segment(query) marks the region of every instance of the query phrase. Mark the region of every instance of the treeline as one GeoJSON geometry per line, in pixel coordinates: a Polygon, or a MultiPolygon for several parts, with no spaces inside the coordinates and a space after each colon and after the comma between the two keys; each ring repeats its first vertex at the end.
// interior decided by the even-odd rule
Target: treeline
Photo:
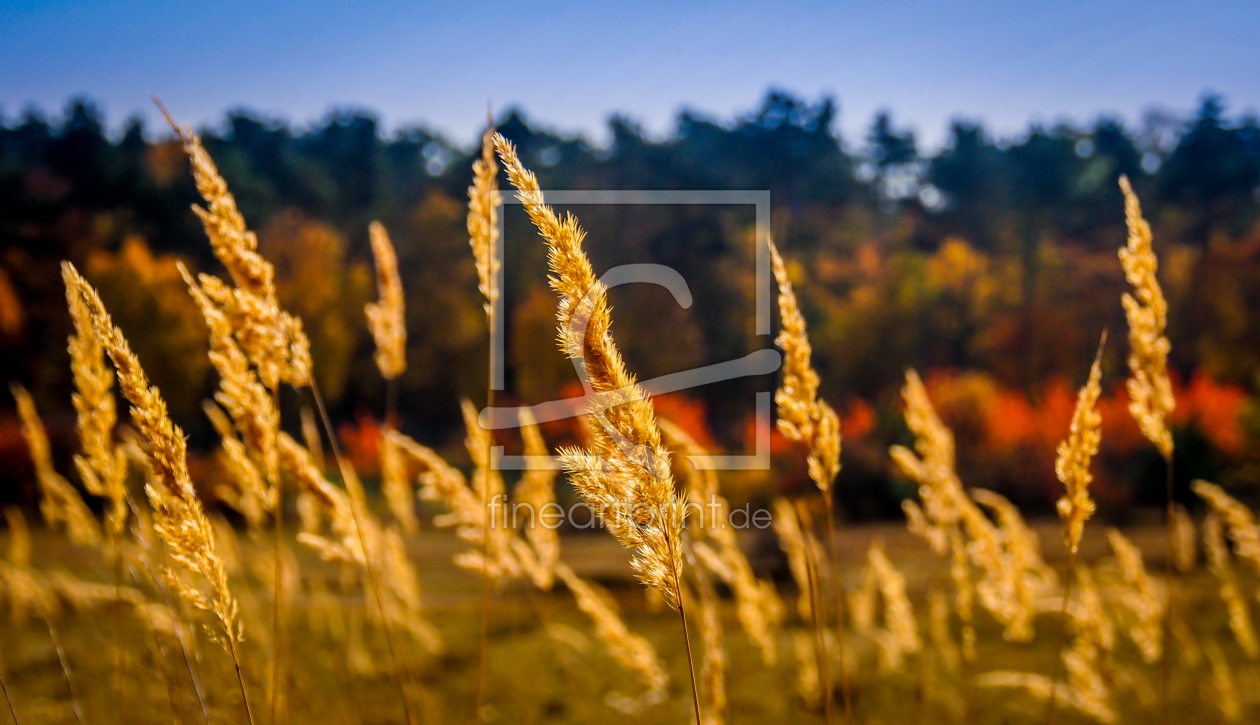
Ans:
{"type": "MultiPolygon", "coordinates": [[[[1250,390],[1260,367],[1260,202],[1260,130],[1254,117],[1230,117],[1219,97],[1207,97],[1191,118],[1151,115],[1137,128],[1106,117],[1086,126],[1034,126],[1015,138],[997,138],[978,123],[956,122],[940,152],[928,154],[887,113],[876,117],[864,138],[842,139],[836,131],[837,105],[770,92],[753,112],[724,122],[683,111],[672,136],[651,139],[629,118],[613,117],[608,147],[553,132],[512,111],[498,122],[547,189],[677,189],[770,190],[773,233],[793,266],[828,399],[889,402],[905,367],[983,369],[998,384],[1036,398],[1052,378],[1080,378],[1103,326],[1124,330],[1118,300],[1124,284],[1114,251],[1123,243],[1123,203],[1115,179],[1128,174],[1153,221],[1169,297],[1174,370],[1187,382],[1196,371],[1250,390]]],[[[402,380],[400,408],[408,424],[439,435],[458,420],[457,401],[484,380],[484,337],[463,218],[472,152],[418,125],[386,133],[371,113],[339,110],[307,129],[237,111],[203,136],[267,255],[276,261],[284,304],[304,318],[316,344],[317,370],[342,419],[380,411],[384,391],[373,366],[361,308],[375,294],[366,226],[376,218],[388,227],[398,247],[408,306],[410,368],[402,380]]],[[[32,111],[0,123],[0,377],[27,382],[50,411],[69,409],[65,311],[57,263],[70,258],[97,283],[178,417],[193,418],[209,382],[203,329],[173,268],[176,258],[210,270],[214,261],[190,204],[198,200],[183,154],[167,132],[134,121],[112,136],[93,103],[76,99],[54,120],[32,111]]],[[[754,334],[753,217],[751,206],[574,206],[590,233],[589,249],[597,265],[651,261],[672,266],[690,283],[696,304],[683,311],[664,290],[639,285],[614,290],[619,338],[633,368],[648,377],[736,357],[770,343],[754,334]]],[[[572,368],[556,351],[543,251],[517,208],[509,207],[506,220],[507,398],[534,403],[554,396],[574,380],[572,368]]],[[[769,380],[740,380],[693,391],[718,442],[736,447],[745,431],[754,390],[771,390],[769,380]]]]}

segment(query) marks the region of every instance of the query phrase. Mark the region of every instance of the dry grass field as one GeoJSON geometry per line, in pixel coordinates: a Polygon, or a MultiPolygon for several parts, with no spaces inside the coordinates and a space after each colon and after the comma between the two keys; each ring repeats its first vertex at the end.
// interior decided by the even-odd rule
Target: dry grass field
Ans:
{"type": "MultiPolygon", "coordinates": [[[[508,586],[493,596],[487,721],[525,723],[677,723],[691,717],[683,648],[673,618],[650,606],[616,543],[604,535],[565,536],[565,558],[579,573],[607,585],[632,628],[646,636],[673,670],[666,701],[630,711],[613,706],[642,694],[588,632],[590,626],[566,594],[540,594],[518,584],[508,586]]],[[[302,555],[303,592],[292,600],[289,711],[294,722],[393,723],[402,720],[383,642],[367,623],[362,596],[356,591],[338,592],[338,568],[302,555]]],[[[476,686],[479,583],[450,563],[459,546],[450,536],[426,530],[409,543],[408,552],[424,576],[426,610],[449,649],[437,657],[413,647],[406,654],[412,669],[411,692],[425,722],[468,722],[476,686]]],[[[962,681],[935,662],[918,663],[895,675],[878,675],[874,645],[859,638],[852,640],[854,717],[869,723],[961,722],[962,681]]],[[[728,653],[729,723],[824,722],[823,714],[797,695],[793,658],[766,669],[740,628],[729,598],[721,606],[728,653]]],[[[61,667],[43,622],[0,620],[6,681],[22,722],[76,723],[61,667]]],[[[174,644],[154,642],[150,634],[128,618],[126,626],[128,723],[201,722],[200,706],[174,644]]],[[[115,622],[112,604],[55,620],[68,664],[87,722],[111,722],[117,708],[112,651],[115,622]]],[[[924,632],[928,627],[923,606],[929,587],[943,584],[940,562],[902,526],[844,526],[838,535],[846,585],[855,589],[861,581],[859,565],[871,541],[881,541],[904,574],[924,632]]],[[[1178,579],[1178,610],[1200,638],[1220,640],[1240,697],[1247,698],[1260,673],[1233,643],[1209,574],[1201,569],[1178,579]]],[[[1049,671],[1054,659],[1055,626],[1047,616],[1032,642],[1015,646],[1003,642],[999,627],[981,622],[976,670],[1049,671]]],[[[187,633],[212,722],[238,722],[239,704],[230,669],[204,634],[193,628],[187,633]]],[[[1222,722],[1214,690],[1201,687],[1207,662],[1176,662],[1169,721],[1222,722]]],[[[1044,717],[1044,703],[1025,695],[977,688],[968,722],[999,723],[1034,722],[1044,717]]],[[[96,556],[70,545],[58,533],[36,530],[33,565],[47,572],[63,568],[87,579],[107,575],[96,556]]],[[[245,574],[234,580],[247,620],[266,623],[270,582],[245,574]]],[[[1163,529],[1151,525],[1128,533],[1150,555],[1149,566],[1159,568],[1163,529]]],[[[1121,706],[1124,721],[1155,709],[1153,685],[1121,706]]],[[[1106,565],[1107,545],[1101,534],[1088,533],[1081,558],[1106,565]]],[[[265,662],[270,655],[264,641],[250,637],[244,649],[247,661],[265,662]]],[[[1158,666],[1142,665],[1136,651],[1121,652],[1143,678],[1158,683],[1158,666]]],[[[255,700],[266,701],[265,671],[255,671],[249,685],[255,700]]],[[[1045,522],[1035,527],[1043,543],[1057,542],[1058,524],[1045,522]]],[[[1089,721],[1066,711],[1055,718],[1064,723],[1089,721]]],[[[1048,554],[1050,564],[1062,568],[1067,556],[1048,554]]],[[[764,565],[782,570],[782,562],[768,557],[764,565]]],[[[781,636],[785,652],[791,648],[786,631],[781,636]]],[[[243,556],[255,546],[242,541],[243,556]]]]}
{"type": "MultiPolygon", "coordinates": [[[[30,526],[18,509],[8,509],[8,549],[0,570],[0,600],[9,615],[0,626],[0,670],[10,714],[19,722],[449,723],[454,722],[940,723],[1244,721],[1257,710],[1260,650],[1251,616],[1260,564],[1260,531],[1251,511],[1213,483],[1195,482],[1196,514],[1173,504],[1173,389],[1167,368],[1166,310],[1150,229],[1124,176],[1128,241],[1118,257],[1127,279],[1127,408],[1168,472],[1166,508],[1133,515],[1125,533],[1094,518],[1091,465],[1099,447],[1103,339],[1057,453],[1060,519],[1028,524],[1007,498],[964,485],[955,468],[955,442],[917,373],[908,370],[902,396],[908,440],[888,455],[918,493],[903,503],[907,525],[849,525],[836,513],[843,431],[838,413],[821,397],[806,323],[784,259],[767,245],[776,284],[783,364],[775,397],[779,433],[807,463],[808,488],[771,504],[769,528],[736,530],[719,473],[685,462],[703,450],[686,430],[658,414],[620,355],[606,289],[586,255],[580,223],[551,209],[511,143],[488,130],[472,173],[467,228],[488,330],[495,329],[500,164],[547,247],[561,351],[577,360],[588,398],[584,444],[553,451],[527,410],[520,419],[524,452],[561,463],[507,476],[491,464],[495,433],[481,425],[475,404],[463,403],[468,467],[462,470],[387,423],[380,427],[379,497],[341,451],[312,370],[312,345],[299,318],[279,304],[274,273],[199,137],[174,121],[205,204],[194,209],[227,276],[179,272],[206,323],[219,388],[203,409],[219,435],[218,462],[226,472],[209,506],[183,431],[89,280],[64,262],[79,445],[73,468],[99,515],[58,468],[33,400],[20,385],[12,387],[38,481],[42,524],[30,526]],[[578,536],[541,524],[562,474],[604,529],[578,536]],[[506,517],[505,498],[534,512],[521,522],[506,517]],[[687,500],[709,507],[705,516],[684,516],[687,500]],[[315,408],[291,412],[294,390],[315,408]]],[[[405,364],[405,297],[388,233],[371,225],[379,298],[365,310],[391,414],[405,364]]]]}

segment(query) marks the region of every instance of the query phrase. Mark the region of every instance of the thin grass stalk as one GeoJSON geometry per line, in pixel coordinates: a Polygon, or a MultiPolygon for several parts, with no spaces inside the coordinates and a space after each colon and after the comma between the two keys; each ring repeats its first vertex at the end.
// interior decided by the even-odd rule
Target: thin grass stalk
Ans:
{"type": "MultiPolygon", "coordinates": [[[[368,575],[370,588],[380,616],[388,647],[395,672],[395,677],[408,725],[416,725],[416,720],[409,703],[404,680],[405,671],[395,642],[392,629],[384,607],[384,602],[378,577],[363,532],[363,527],[356,495],[348,495],[347,499],[349,503],[361,549],[364,553],[364,567],[368,575]]],[[[326,433],[329,437],[329,443],[343,480],[348,482],[351,478],[347,473],[348,466],[341,452],[317,382],[312,376],[309,387],[326,433]]]]}
{"type": "Polygon", "coordinates": [[[1162,643],[1161,656],[1161,709],[1163,721],[1167,722],[1168,692],[1171,681],[1171,669],[1170,642],[1173,612],[1173,568],[1175,531],[1174,492],[1174,477],[1173,456],[1171,451],[1165,456],[1166,480],[1166,510],[1164,575],[1166,588],[1164,614],[1161,630],[1162,643]]]}
{"type": "Polygon", "coordinates": [[[399,384],[397,378],[393,378],[386,381],[385,411],[384,420],[387,426],[392,427],[397,414],[399,390],[398,391],[399,384]]]}
{"type": "MultiPolygon", "coordinates": [[[[841,435],[838,417],[831,407],[817,396],[819,377],[811,362],[812,350],[803,316],[801,312],[784,263],[773,241],[768,241],[772,269],[778,288],[778,305],[782,329],[775,342],[784,352],[783,378],[774,396],[780,417],[776,425],[786,438],[800,443],[808,450],[808,474],[819,489],[827,509],[828,532],[833,594],[836,615],[842,692],[847,723],[852,723],[852,717],[847,673],[842,602],[840,594],[838,559],[836,554],[833,488],[840,466],[841,435]]],[[[828,703],[832,693],[828,685],[828,703]]]]}
{"type": "MultiPolygon", "coordinates": [[[[155,513],[161,515],[155,524],[166,551],[183,569],[200,577],[210,589],[209,595],[179,580],[173,570],[168,569],[167,574],[182,596],[196,607],[213,615],[219,622],[236,668],[242,696],[246,693],[235,641],[243,636],[238,617],[237,604],[230,593],[223,561],[215,552],[213,535],[200,500],[193,486],[186,459],[186,440],[181,429],[170,420],[166,404],[159,391],[150,381],[120,329],[116,326],[97,293],[69,262],[62,262],[62,275],[68,291],[73,288],[89,309],[96,336],[114,363],[122,391],[131,404],[131,419],[144,442],[144,458],[151,477],[146,491],[155,513]]],[[[244,703],[249,721],[254,722],[246,695],[244,703]]]]}
{"type": "Polygon", "coordinates": [[[821,596],[819,591],[817,562],[814,556],[814,548],[810,531],[812,522],[807,510],[801,500],[796,500],[796,506],[805,544],[805,553],[810,604],[815,642],[815,650],[818,670],[819,688],[819,696],[824,706],[825,721],[830,725],[833,719],[831,697],[831,684],[825,636],[821,596]]]}
{"type": "MultiPolygon", "coordinates": [[[[700,700],[694,662],[687,621],[684,608],[684,598],[678,570],[676,566],[671,569],[678,597],[678,610],[681,622],[683,636],[686,648],[696,725],[703,725],[702,721],[700,700]]],[[[678,561],[674,556],[672,537],[667,537],[666,541],[670,549],[671,560],[678,561]]]]}
{"type": "Polygon", "coordinates": [[[1097,505],[1089,495],[1089,485],[1093,479],[1089,466],[1098,450],[1101,440],[1101,417],[1097,410],[1097,401],[1101,394],[1102,356],[1109,333],[1104,329],[1086,384],[1079,391],[1067,438],[1056,449],[1055,473],[1065,488],[1065,494],[1055,504],[1064,525],[1064,540],[1069,553],[1068,566],[1056,640],[1054,673],[1051,679],[1046,722],[1051,725],[1055,710],[1058,680],[1063,667],[1063,650],[1067,618],[1072,586],[1076,577],[1076,558],[1085,523],[1095,511],[1097,505]]]}
{"type": "Polygon", "coordinates": [[[51,641],[58,659],[70,697],[72,708],[80,725],[84,724],[85,720],[78,695],[71,676],[67,658],[59,636],[50,618],[45,613],[43,617],[47,626],[51,641]]]}
{"type": "Polygon", "coordinates": [[[846,642],[843,600],[841,593],[839,566],[839,558],[836,540],[836,529],[832,491],[828,488],[823,496],[827,510],[829,549],[832,579],[832,589],[837,627],[837,637],[839,653],[838,661],[845,720],[848,725],[852,725],[853,717],[846,659],[846,642]]]}
{"type": "Polygon", "coordinates": [[[204,689],[193,665],[189,652],[183,628],[179,624],[179,619],[168,589],[164,582],[150,571],[150,576],[156,584],[163,597],[164,603],[173,624],[173,628],[183,661],[206,723],[210,723],[210,715],[204,689]]]}
{"type": "MultiPolygon", "coordinates": [[[[283,620],[283,591],[282,580],[283,564],[282,549],[283,501],[279,471],[272,468],[268,473],[276,476],[270,483],[273,493],[274,544],[273,591],[273,631],[271,681],[271,717],[270,721],[273,725],[280,722],[277,718],[283,715],[282,692],[283,679],[282,675],[284,651],[285,626],[283,620]]],[[[278,437],[280,429],[279,406],[279,387],[275,386],[271,390],[276,411],[276,436],[278,437]]]]}
{"type": "Polygon", "coordinates": [[[228,638],[228,643],[236,673],[242,699],[247,715],[248,721],[253,725],[254,720],[243,680],[243,676],[240,665],[240,660],[235,639],[228,638]]]}
{"type": "Polygon", "coordinates": [[[13,704],[10,695],[2,670],[0,670],[0,690],[2,690],[10,713],[15,725],[19,725],[19,721],[13,704]]]}
{"type": "Polygon", "coordinates": [[[205,721],[208,725],[210,721],[209,707],[205,697],[205,693],[196,671],[193,667],[183,628],[179,626],[179,622],[175,617],[174,608],[168,594],[164,594],[169,613],[175,626],[173,627],[183,660],[205,721]]]}
{"type": "MultiPolygon", "coordinates": [[[[562,463],[585,500],[594,504],[616,539],[635,552],[630,562],[643,583],[661,593],[668,606],[681,608],[681,539],[686,509],[675,490],[667,451],[662,445],[654,407],[627,369],[611,333],[611,316],[604,285],[596,277],[582,244],[584,233],[572,214],[561,219],[545,202],[536,177],[522,165],[513,145],[497,133],[493,139],[508,175],[536,228],[547,244],[551,286],[561,297],[557,310],[561,350],[576,361],[585,390],[594,394],[587,412],[593,443],[588,449],[562,449],[562,463]],[[645,503],[652,507],[652,525],[645,525],[639,516],[645,503]]],[[[688,637],[688,662],[697,721],[701,721],[694,663],[688,637]]]]}
{"type": "Polygon", "coordinates": [[[1127,177],[1122,175],[1119,182],[1125,201],[1127,240],[1119,255],[1126,278],[1134,292],[1121,295],[1129,330],[1130,352],[1128,362],[1130,373],[1126,388],[1130,396],[1129,410],[1145,437],[1155,445],[1166,462],[1166,547],[1165,578],[1167,587],[1162,630],[1161,718],[1166,723],[1171,663],[1166,645],[1171,626],[1173,590],[1171,577],[1173,543],[1175,536],[1173,489],[1173,465],[1174,443],[1168,421],[1176,405],[1167,368],[1170,343],[1166,335],[1167,303],[1157,278],[1158,260],[1153,248],[1151,227],[1142,214],[1140,203],[1127,177]]]}
{"type": "Polygon", "coordinates": [[[1052,725],[1054,718],[1059,678],[1063,672],[1062,653],[1065,641],[1068,610],[1072,587],[1076,577],[1076,550],[1070,550],[1064,590],[1055,642],[1055,660],[1050,683],[1050,690],[1047,707],[1046,725],[1052,725]]]}
{"type": "MultiPolygon", "coordinates": [[[[498,166],[495,159],[493,118],[488,110],[486,131],[483,135],[481,155],[473,164],[473,182],[468,190],[469,200],[466,228],[478,278],[478,288],[484,299],[483,307],[487,322],[487,354],[486,409],[493,407],[494,391],[496,309],[500,293],[498,282],[501,261],[498,257],[498,208],[502,202],[497,186],[498,166]]],[[[489,551],[491,518],[489,506],[491,459],[493,432],[486,429],[483,467],[482,506],[483,510],[482,577],[476,716],[479,720],[484,703],[488,645],[489,611],[489,551]]]]}
{"type": "MultiPolygon", "coordinates": [[[[475,717],[479,722],[484,705],[488,642],[490,595],[489,558],[490,526],[490,503],[488,499],[490,487],[488,483],[482,486],[483,527],[482,548],[482,562],[478,674],[475,717]]],[[[494,403],[493,373],[495,361],[494,350],[494,331],[495,317],[493,304],[487,304],[486,309],[488,325],[488,358],[486,401],[487,409],[492,408],[494,403]]],[[[491,465],[493,434],[491,430],[485,430],[484,468],[485,474],[488,478],[491,465]]]]}
{"type": "Polygon", "coordinates": [[[176,685],[171,679],[171,673],[170,654],[159,633],[151,628],[150,632],[154,647],[159,658],[158,669],[168,695],[168,705],[173,721],[180,723],[186,722],[183,704],[177,694],[178,690],[176,685]]]}
{"type": "MultiPolygon", "coordinates": [[[[204,719],[208,725],[210,718],[209,709],[200,680],[193,667],[183,630],[165,581],[153,571],[147,558],[142,558],[141,562],[145,567],[147,573],[162,597],[170,619],[185,667],[202,711],[204,719]]],[[[126,506],[133,511],[133,519],[139,521],[136,515],[137,505],[133,499],[126,497],[126,506]]],[[[133,581],[139,586],[139,578],[133,569],[131,575],[133,581]]],[[[162,555],[165,559],[165,549],[159,549],[162,555]]]]}
{"type": "Polygon", "coordinates": [[[111,533],[112,551],[114,559],[116,646],[116,668],[119,715],[119,723],[125,722],[125,694],[124,641],[121,586],[122,570],[122,561],[119,534],[116,528],[111,526],[111,533]]]}

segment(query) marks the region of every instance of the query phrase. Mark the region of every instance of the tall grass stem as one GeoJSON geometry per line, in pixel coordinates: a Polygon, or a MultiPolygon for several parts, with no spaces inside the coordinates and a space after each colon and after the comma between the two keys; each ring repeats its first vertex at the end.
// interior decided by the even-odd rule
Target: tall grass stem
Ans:
{"type": "MultiPolygon", "coordinates": [[[[370,588],[379,613],[395,672],[395,676],[402,705],[408,725],[416,725],[416,720],[409,703],[404,680],[404,668],[393,635],[392,628],[385,610],[383,597],[371,554],[367,546],[356,496],[348,494],[347,499],[350,505],[360,546],[364,554],[365,569],[368,575],[370,588]]],[[[329,438],[329,444],[344,482],[349,480],[347,473],[348,464],[342,454],[317,382],[312,377],[309,387],[326,433],[329,438]]]]}

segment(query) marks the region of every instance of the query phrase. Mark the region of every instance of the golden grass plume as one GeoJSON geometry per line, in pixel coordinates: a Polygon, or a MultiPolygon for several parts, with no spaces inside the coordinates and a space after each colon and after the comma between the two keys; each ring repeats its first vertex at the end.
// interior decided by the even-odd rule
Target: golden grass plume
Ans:
{"type": "MultiPolygon", "coordinates": [[[[181,263],[179,268],[191,295],[201,311],[209,331],[210,347],[209,358],[219,375],[219,390],[215,395],[215,400],[230,416],[249,454],[271,486],[278,486],[279,470],[279,455],[276,441],[280,416],[273,394],[267,389],[251,367],[248,359],[237,343],[230,318],[205,292],[203,285],[214,278],[202,274],[199,283],[181,263]]],[[[272,489],[264,499],[270,501],[274,493],[272,489]]]]}
{"type": "Polygon", "coordinates": [[[777,658],[776,638],[783,613],[783,605],[772,583],[757,578],[747,557],[741,549],[729,516],[729,502],[721,495],[718,478],[714,470],[697,468],[690,456],[702,456],[708,453],[694,438],[679,426],[666,419],[659,419],[659,425],[665,441],[685,458],[686,464],[676,469],[689,490],[689,502],[703,507],[702,526],[697,528],[693,547],[697,560],[729,587],[736,603],[736,613],[742,628],[757,647],[764,664],[773,665],[777,658]]]}
{"type": "Polygon", "coordinates": [[[381,438],[380,453],[381,492],[393,517],[403,532],[410,534],[419,530],[419,522],[415,508],[415,495],[406,459],[393,432],[389,427],[381,438]]]}
{"type": "Polygon", "coordinates": [[[40,491],[40,511],[46,523],[51,526],[63,525],[71,541],[82,546],[97,546],[101,540],[100,526],[75,487],[54,469],[46,431],[31,396],[20,384],[12,383],[10,389],[16,402],[23,435],[26,441],[35,468],[36,478],[40,491]]]}
{"type": "Polygon", "coordinates": [[[495,136],[492,122],[482,138],[481,155],[473,164],[473,184],[468,188],[469,204],[466,225],[478,279],[478,288],[483,297],[486,314],[490,315],[499,297],[498,278],[501,263],[498,257],[499,230],[498,211],[503,202],[497,186],[498,167],[495,157],[495,136]]]}
{"type": "Polygon", "coordinates": [[[641,581],[660,592],[670,606],[677,609],[681,600],[683,501],[675,492],[668,451],[662,443],[652,403],[627,370],[610,331],[611,320],[605,287],[599,282],[582,247],[584,233],[572,214],[561,220],[545,202],[535,176],[523,167],[512,144],[496,133],[493,142],[527,212],[547,244],[552,287],[561,297],[557,310],[561,351],[584,363],[585,383],[593,393],[588,413],[592,440],[590,449],[568,448],[560,451],[563,466],[581,495],[595,508],[615,538],[632,551],[632,565],[641,581]]]}
{"type": "Polygon", "coordinates": [[[1206,481],[1197,480],[1192,483],[1192,490],[1208,503],[1211,508],[1224,522],[1235,553],[1239,558],[1249,563],[1256,572],[1260,573],[1260,530],[1250,509],[1228,494],[1219,486],[1206,481]]]}
{"type": "Polygon", "coordinates": [[[1144,660],[1149,664],[1158,661],[1162,654],[1164,645],[1162,624],[1166,607],[1166,600],[1159,586],[1152,580],[1145,567],[1140,549],[1117,529],[1113,528],[1107,530],[1107,537],[1118,562],[1124,585],[1121,595],[1121,602],[1131,615],[1132,620],[1127,630],[1130,638],[1138,648],[1144,660]]]}
{"type": "Polygon", "coordinates": [[[597,635],[612,657],[625,667],[635,673],[649,691],[663,691],[668,684],[669,678],[651,643],[643,637],[630,632],[617,612],[610,596],[595,584],[579,577],[568,566],[561,562],[556,565],[556,576],[574,595],[577,605],[595,624],[597,635]]]}
{"type": "Polygon", "coordinates": [[[91,316],[93,330],[114,364],[122,392],[131,404],[131,419],[140,436],[151,480],[145,489],[154,510],[154,524],[172,559],[185,570],[199,577],[204,584],[197,584],[168,571],[169,582],[194,606],[210,613],[218,620],[228,648],[236,659],[236,641],[243,639],[243,630],[237,616],[238,606],[230,591],[223,562],[216,553],[212,528],[194,488],[187,467],[185,438],[181,429],[170,420],[165,402],[157,388],[152,385],[122,333],[115,325],[96,292],[68,261],[62,268],[65,285],[81,295],[91,316]]]}
{"type": "Polygon", "coordinates": [[[1167,318],[1167,304],[1156,276],[1158,261],[1152,246],[1152,235],[1149,223],[1143,218],[1139,201],[1126,176],[1120,176],[1119,184],[1125,197],[1125,212],[1128,234],[1126,246],[1118,252],[1127,280],[1134,290],[1133,294],[1124,293],[1122,301],[1129,327],[1130,354],[1128,360],[1130,378],[1125,382],[1130,398],[1129,409],[1145,437],[1153,443],[1167,461],[1173,456],[1173,441],[1167,422],[1176,406],[1166,365],[1170,344],[1165,334],[1167,318]]]}
{"type": "Polygon", "coordinates": [[[841,436],[838,416],[826,402],[818,398],[819,378],[811,363],[812,350],[808,337],[806,325],[782,259],[772,240],[769,244],[773,272],[778,288],[778,304],[782,328],[775,342],[784,352],[783,375],[781,384],[774,394],[778,412],[778,428],[788,439],[802,443],[808,450],[808,469],[811,479],[828,497],[840,467],[841,436]]]}
{"type": "Polygon", "coordinates": [[[1230,629],[1239,645],[1250,660],[1260,657],[1260,642],[1257,638],[1248,601],[1242,593],[1237,576],[1231,564],[1231,556],[1225,540],[1224,525],[1219,515],[1210,511],[1203,524],[1203,537],[1208,569],[1220,582],[1219,594],[1227,610],[1230,629]]]}
{"type": "Polygon", "coordinates": [[[231,193],[198,135],[189,128],[179,126],[159,103],[166,120],[179,136],[190,162],[197,188],[207,206],[193,206],[193,211],[201,220],[215,255],[227,269],[236,287],[232,288],[216,278],[201,278],[203,290],[232,320],[233,331],[242,349],[257,368],[264,385],[273,391],[281,381],[297,386],[308,385],[312,379],[310,345],[300,320],[281,309],[276,292],[274,267],[258,253],[257,236],[248,229],[231,193]]]}
{"type": "Polygon", "coordinates": [[[1077,552],[1085,523],[1097,508],[1087,489],[1094,478],[1089,469],[1101,441],[1101,416],[1096,408],[1101,391],[1101,362],[1102,346],[1105,342],[1105,335],[1093,362],[1087,382],[1079,391],[1067,438],[1058,445],[1055,466],[1056,475],[1067,491],[1055,504],[1063,523],[1065,543],[1071,553],[1077,552]]]}
{"type": "Polygon", "coordinates": [[[369,226],[369,235],[375,263],[379,301],[366,304],[365,311],[369,329],[376,344],[375,361],[385,380],[395,380],[406,370],[406,355],[405,299],[399,273],[396,253],[384,226],[374,220],[369,226]]]}
{"type": "MultiPolygon", "coordinates": [[[[528,546],[524,551],[513,539],[518,559],[537,587],[548,591],[553,585],[555,568],[560,556],[560,540],[557,528],[548,523],[550,515],[561,512],[555,501],[555,480],[559,471],[551,465],[532,465],[522,475],[513,492],[513,501],[531,514],[524,533],[528,546]]],[[[523,408],[520,412],[520,428],[525,455],[536,460],[551,460],[551,452],[532,413],[523,408]]]]}
{"type": "Polygon", "coordinates": [[[75,389],[72,402],[77,414],[77,424],[81,453],[75,455],[74,462],[86,490],[92,495],[105,498],[109,503],[105,518],[107,528],[116,536],[124,530],[127,514],[126,496],[127,458],[122,448],[114,443],[113,434],[117,419],[113,372],[106,363],[105,354],[91,327],[90,315],[80,295],[67,288],[66,298],[74,330],[68,344],[75,389]]]}

